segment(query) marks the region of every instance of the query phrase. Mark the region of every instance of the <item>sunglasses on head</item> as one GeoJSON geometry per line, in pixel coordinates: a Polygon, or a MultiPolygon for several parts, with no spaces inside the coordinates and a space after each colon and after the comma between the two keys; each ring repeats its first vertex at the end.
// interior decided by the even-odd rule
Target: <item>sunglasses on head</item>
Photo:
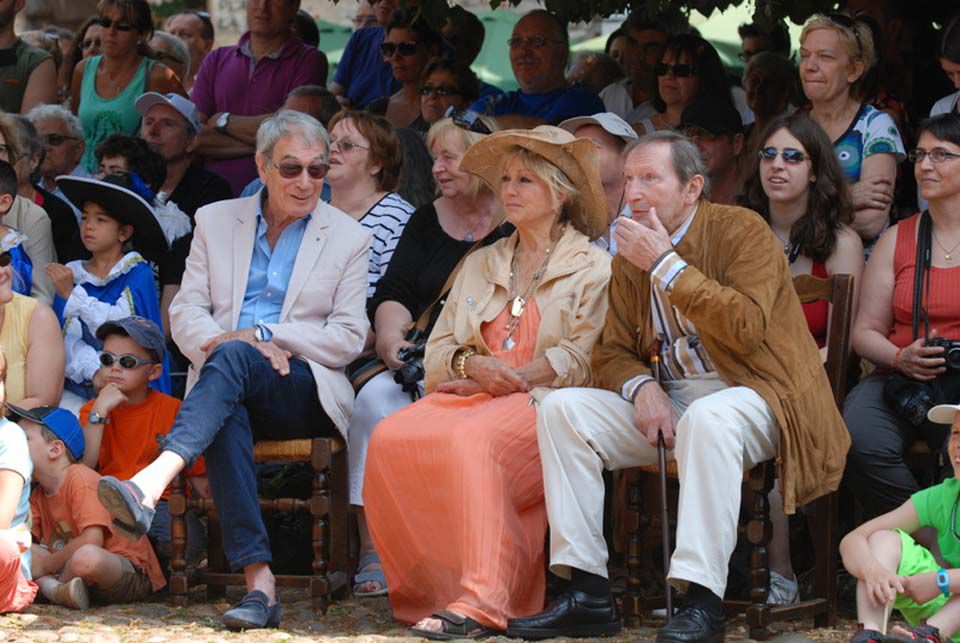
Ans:
{"type": "Polygon", "coordinates": [[[125,21],[115,21],[109,18],[101,17],[95,22],[104,29],[110,29],[112,25],[117,31],[126,32],[136,29],[134,25],[125,21]]]}
{"type": "Polygon", "coordinates": [[[62,144],[66,141],[72,141],[79,140],[78,137],[59,134],[60,133],[52,133],[44,136],[44,140],[47,145],[56,147],[62,144]]]}
{"type": "Polygon", "coordinates": [[[488,126],[480,119],[480,115],[476,112],[471,110],[458,111],[454,106],[450,106],[444,116],[450,117],[453,123],[457,126],[467,131],[479,134],[488,135],[492,133],[488,126]]]}
{"type": "Polygon", "coordinates": [[[759,156],[761,160],[770,162],[774,160],[779,153],[785,163],[794,164],[802,163],[807,157],[802,151],[794,148],[786,148],[779,150],[774,147],[767,147],[759,150],[759,156]]]}
{"type": "Polygon", "coordinates": [[[12,261],[12,257],[10,251],[3,251],[0,255],[0,268],[4,268],[10,265],[12,261]]]}
{"type": "Polygon", "coordinates": [[[311,179],[319,180],[324,178],[329,168],[328,164],[319,163],[304,165],[299,163],[289,162],[282,162],[278,164],[273,164],[277,169],[281,177],[288,179],[299,178],[305,169],[311,179]]]}
{"type": "Polygon", "coordinates": [[[421,95],[426,96],[434,94],[441,97],[460,95],[462,95],[462,92],[454,86],[444,85],[438,85],[436,86],[428,84],[424,84],[419,90],[421,95]]]}
{"type": "Polygon", "coordinates": [[[679,64],[669,65],[665,63],[657,63],[654,68],[654,71],[657,76],[665,76],[668,72],[672,71],[674,77],[679,78],[685,78],[694,75],[695,71],[695,66],[688,64],[679,64]]]}
{"type": "Polygon", "coordinates": [[[390,58],[397,54],[404,57],[414,56],[417,52],[418,42],[414,41],[407,41],[405,42],[397,43],[385,42],[380,45],[380,51],[383,58],[390,58]]]}
{"type": "Polygon", "coordinates": [[[99,356],[99,360],[102,366],[110,368],[117,362],[122,369],[131,370],[143,365],[150,365],[158,363],[156,360],[144,360],[129,354],[117,355],[107,352],[101,352],[99,356]]]}
{"type": "Polygon", "coordinates": [[[848,30],[852,31],[857,45],[858,56],[862,55],[863,49],[856,21],[851,17],[841,13],[829,13],[826,17],[836,24],[848,30]]]}

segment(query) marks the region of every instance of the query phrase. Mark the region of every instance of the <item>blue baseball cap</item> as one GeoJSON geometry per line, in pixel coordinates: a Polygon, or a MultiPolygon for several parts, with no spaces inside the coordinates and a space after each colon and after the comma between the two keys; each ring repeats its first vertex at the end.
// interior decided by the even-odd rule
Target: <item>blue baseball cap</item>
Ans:
{"type": "Polygon", "coordinates": [[[81,460],[85,449],[85,441],[81,426],[77,417],[71,412],[66,409],[58,407],[40,406],[29,409],[23,409],[12,404],[6,403],[8,410],[17,417],[35,422],[45,427],[54,433],[65,445],[77,461],[81,460]]]}
{"type": "Polygon", "coordinates": [[[143,348],[156,354],[158,363],[163,363],[166,349],[166,341],[163,333],[154,321],[137,315],[106,322],[97,328],[96,337],[102,341],[110,334],[127,335],[143,348]]]}

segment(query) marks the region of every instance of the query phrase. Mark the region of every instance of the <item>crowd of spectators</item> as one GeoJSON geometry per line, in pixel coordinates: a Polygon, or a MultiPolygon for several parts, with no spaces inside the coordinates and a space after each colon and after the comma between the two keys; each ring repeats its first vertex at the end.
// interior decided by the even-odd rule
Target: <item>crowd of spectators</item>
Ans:
{"type": "MultiPolygon", "coordinates": [[[[395,617],[426,638],[601,636],[621,629],[608,569],[604,471],[654,464],[661,448],[677,460],[681,493],[669,582],[687,595],[683,609],[658,633],[661,641],[684,643],[721,638],[745,469],[775,457],[780,478],[773,492],[768,603],[795,604],[803,590],[793,564],[788,516],[843,484],[857,500],[839,553],[858,583],[859,643],[883,640],[885,604],[901,611],[900,638],[941,641],[960,631],[956,516],[960,462],[960,170],[960,15],[944,23],[934,38],[892,3],[848,1],[845,12],[812,15],[794,43],[784,23],[740,25],[742,76],[725,67],[716,48],[688,25],[630,14],[600,52],[571,57],[567,24],[547,9],[523,14],[503,46],[519,89],[503,92],[470,69],[486,39],[482,20],[459,6],[439,25],[414,2],[364,0],[332,79],[318,25],[296,0],[249,0],[244,34],[219,48],[209,14],[188,9],[159,21],[147,0],[100,0],[87,20],[15,33],[22,0],[0,1],[0,387],[8,418],[0,424],[0,611],[21,611],[36,598],[75,608],[143,599],[162,588],[172,540],[166,488],[180,473],[218,508],[227,562],[244,576],[246,596],[222,617],[230,629],[280,626],[271,543],[258,507],[254,441],[337,436],[348,446],[350,503],[357,519],[356,597],[389,595],[395,617]],[[852,363],[845,405],[838,410],[823,365],[830,358],[831,304],[799,302],[793,279],[853,276],[852,363]],[[917,440],[943,455],[941,479],[924,489],[904,456],[917,440]],[[901,53],[908,38],[937,42],[938,75],[901,53]],[[565,582],[545,611],[546,566],[565,582]]],[[[188,563],[202,560],[206,536],[202,520],[188,515],[188,563]]]]}

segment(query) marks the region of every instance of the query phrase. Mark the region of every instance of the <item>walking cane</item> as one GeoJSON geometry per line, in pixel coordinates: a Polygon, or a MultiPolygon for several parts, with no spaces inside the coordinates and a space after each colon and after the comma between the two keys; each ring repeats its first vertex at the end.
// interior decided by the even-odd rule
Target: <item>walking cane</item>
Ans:
{"type": "MultiPolygon", "coordinates": [[[[672,600],[672,590],[667,577],[669,572],[670,556],[670,535],[667,499],[667,487],[666,448],[662,432],[658,433],[658,456],[659,464],[658,468],[660,492],[662,540],[667,624],[671,621],[673,613],[672,600]]],[[[651,362],[653,376],[658,386],[661,384],[660,359],[658,355],[652,355],[651,362]]]]}

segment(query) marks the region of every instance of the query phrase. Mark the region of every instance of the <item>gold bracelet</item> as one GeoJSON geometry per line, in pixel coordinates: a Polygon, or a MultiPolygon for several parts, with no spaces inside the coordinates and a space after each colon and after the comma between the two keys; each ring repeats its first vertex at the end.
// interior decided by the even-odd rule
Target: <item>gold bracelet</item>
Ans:
{"type": "Polygon", "coordinates": [[[466,360],[471,356],[477,353],[471,348],[465,348],[459,350],[455,358],[455,372],[460,379],[468,379],[468,376],[465,371],[466,360]]]}

